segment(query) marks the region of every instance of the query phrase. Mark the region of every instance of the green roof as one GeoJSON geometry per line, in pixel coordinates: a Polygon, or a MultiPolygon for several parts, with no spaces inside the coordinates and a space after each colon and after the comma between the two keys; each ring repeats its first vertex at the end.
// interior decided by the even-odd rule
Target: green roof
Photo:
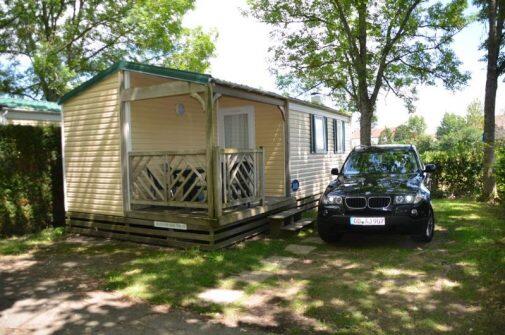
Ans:
{"type": "Polygon", "coordinates": [[[19,98],[4,97],[0,97],[0,106],[14,109],[27,110],[39,111],[54,112],[59,112],[61,111],[60,107],[57,103],[45,101],[39,101],[27,99],[19,98]]]}
{"type": "Polygon", "coordinates": [[[157,66],[123,61],[121,61],[114,64],[107,69],[99,73],[87,81],[67,93],[60,98],[57,102],[60,104],[80,93],[104,78],[113,73],[119,70],[128,70],[163,76],[203,84],[208,84],[212,77],[210,75],[187,71],[179,70],[157,66]]]}
{"type": "Polygon", "coordinates": [[[274,97],[280,99],[286,100],[320,109],[322,109],[342,115],[346,116],[350,116],[350,114],[342,111],[336,110],[330,107],[315,104],[307,101],[280,95],[275,93],[253,88],[248,86],[236,84],[214,78],[211,75],[188,71],[180,70],[145,64],[131,62],[121,61],[114,64],[107,69],[99,73],[87,81],[67,93],[60,98],[57,102],[60,104],[77,95],[116,71],[121,70],[127,70],[149,74],[157,75],[187,81],[202,84],[207,84],[211,82],[230,87],[244,90],[263,95],[274,97]]]}

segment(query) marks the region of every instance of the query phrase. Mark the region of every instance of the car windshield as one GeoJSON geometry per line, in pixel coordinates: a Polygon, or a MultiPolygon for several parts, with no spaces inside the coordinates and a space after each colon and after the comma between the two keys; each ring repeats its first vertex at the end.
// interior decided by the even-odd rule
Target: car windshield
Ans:
{"type": "Polygon", "coordinates": [[[351,153],[344,166],[342,171],[344,175],[373,174],[410,174],[415,173],[420,169],[415,154],[412,150],[379,150],[377,151],[355,151],[351,153]]]}

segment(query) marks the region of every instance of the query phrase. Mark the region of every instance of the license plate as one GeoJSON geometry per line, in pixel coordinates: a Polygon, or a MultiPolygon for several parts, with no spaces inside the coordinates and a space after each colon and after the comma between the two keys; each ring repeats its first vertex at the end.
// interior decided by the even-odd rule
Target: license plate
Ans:
{"type": "Polygon", "coordinates": [[[350,225],[369,226],[384,226],[385,224],[385,218],[383,217],[351,217],[350,220],[350,225]]]}

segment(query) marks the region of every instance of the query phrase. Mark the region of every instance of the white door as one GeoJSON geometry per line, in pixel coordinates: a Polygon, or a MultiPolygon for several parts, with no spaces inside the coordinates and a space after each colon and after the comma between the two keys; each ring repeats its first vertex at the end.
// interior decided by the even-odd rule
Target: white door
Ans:
{"type": "Polygon", "coordinates": [[[254,107],[250,106],[241,106],[243,107],[223,108],[219,109],[218,114],[218,142],[221,147],[226,148],[235,148],[244,149],[255,148],[254,107]]]}

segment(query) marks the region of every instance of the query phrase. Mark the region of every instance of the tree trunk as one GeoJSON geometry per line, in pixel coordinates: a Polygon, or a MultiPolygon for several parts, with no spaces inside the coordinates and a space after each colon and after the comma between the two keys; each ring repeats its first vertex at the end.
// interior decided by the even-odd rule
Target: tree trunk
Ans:
{"type": "Polygon", "coordinates": [[[484,135],[483,168],[483,187],[482,198],[485,202],[497,198],[496,179],[493,169],[495,158],[494,152],[495,140],[495,109],[497,85],[498,76],[497,67],[499,48],[498,42],[499,34],[496,23],[497,17],[497,5],[496,0],[490,0],[488,11],[489,28],[487,46],[488,50],[487,65],[487,72],[484,107],[484,135]]]}
{"type": "Polygon", "coordinates": [[[360,115],[360,144],[370,146],[371,144],[371,133],[373,114],[373,107],[367,102],[362,102],[359,109],[360,115]]]}

